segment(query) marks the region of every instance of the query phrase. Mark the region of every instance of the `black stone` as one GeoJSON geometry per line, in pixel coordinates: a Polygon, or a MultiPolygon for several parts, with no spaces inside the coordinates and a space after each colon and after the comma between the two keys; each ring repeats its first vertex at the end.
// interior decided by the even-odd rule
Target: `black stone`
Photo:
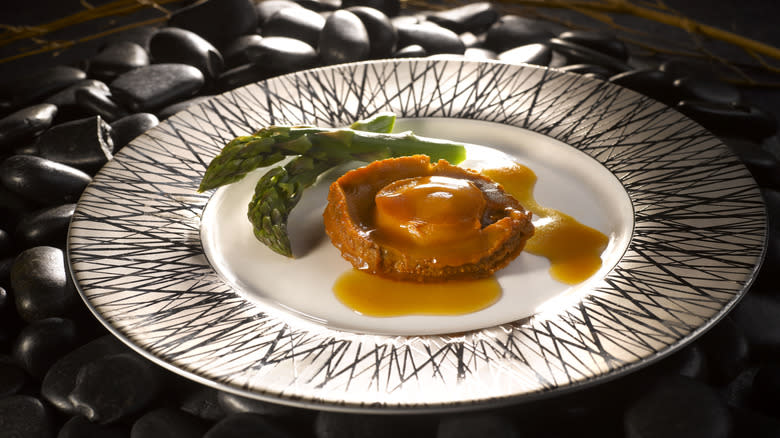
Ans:
{"type": "MultiPolygon", "coordinates": [[[[10,308],[12,300],[9,296],[9,293],[2,287],[0,287],[0,315],[2,315],[6,310],[10,308]]],[[[9,236],[6,232],[0,229],[0,236],[9,236]]],[[[0,282],[0,284],[5,284],[3,283],[0,282]]],[[[8,240],[11,240],[6,237],[8,240]]]]}
{"type": "Polygon", "coordinates": [[[428,55],[425,48],[418,44],[413,44],[400,48],[394,55],[394,57],[399,58],[405,58],[424,57],[428,55]]]}
{"type": "Polygon", "coordinates": [[[558,35],[558,39],[569,42],[595,50],[613,58],[620,60],[624,62],[628,60],[629,55],[628,50],[624,42],[618,39],[614,35],[606,33],[577,30],[573,30],[564,32],[558,35]]]}
{"type": "Polygon", "coordinates": [[[66,241],[69,224],[75,210],[76,205],[75,202],[54,207],[44,209],[28,215],[20,220],[14,232],[14,239],[22,248],[30,248],[36,246],[52,246],[60,248],[65,248],[66,241]]]}
{"type": "Polygon", "coordinates": [[[401,8],[401,4],[400,0],[342,0],[342,8],[348,8],[356,6],[364,6],[373,8],[379,10],[389,17],[395,17],[399,15],[401,8]]]}
{"type": "Polygon", "coordinates": [[[429,14],[427,19],[459,34],[465,32],[481,33],[487,31],[499,18],[499,13],[493,3],[489,2],[475,2],[429,14]]]}
{"type": "Polygon", "coordinates": [[[76,91],[82,88],[93,88],[107,93],[110,92],[108,85],[104,81],[93,79],[85,79],[74,84],[48,97],[44,102],[56,105],[60,110],[64,107],[77,106],[77,101],[75,95],[76,91]]]}
{"type": "Polygon", "coordinates": [[[197,105],[202,103],[206,101],[213,96],[200,96],[194,98],[179,102],[166,107],[158,111],[157,115],[160,120],[163,120],[177,113],[185,110],[191,106],[197,105]]]}
{"type": "Polygon", "coordinates": [[[565,66],[570,64],[569,60],[560,52],[554,50],[550,61],[548,67],[555,69],[558,69],[565,66]]]}
{"type": "Polygon", "coordinates": [[[636,379],[630,374],[611,381],[564,393],[554,397],[542,399],[523,409],[509,411],[508,417],[523,426],[522,431],[532,436],[575,436],[580,435],[589,436],[588,430],[582,430],[584,425],[609,437],[622,437],[622,419],[620,414],[624,411],[626,406],[653,385],[652,380],[636,379]],[[534,428],[539,430],[536,435],[527,428],[528,423],[536,424],[534,428]]]}
{"type": "Polygon", "coordinates": [[[547,45],[539,43],[534,43],[517,47],[498,54],[498,59],[505,62],[516,64],[531,64],[545,66],[549,64],[552,58],[552,49],[547,45]]]}
{"type": "Polygon", "coordinates": [[[672,106],[678,103],[681,97],[679,90],[674,87],[672,78],[662,71],[653,69],[640,69],[638,70],[632,70],[617,74],[609,78],[611,82],[633,90],[666,104],[672,106]]]}
{"type": "MultiPolygon", "coordinates": [[[[244,35],[237,38],[228,44],[222,52],[224,58],[225,66],[228,68],[232,68],[250,63],[250,59],[247,53],[249,47],[258,46],[263,38],[257,34],[253,34],[249,35],[244,35]]],[[[259,4],[265,3],[264,1],[259,4]]]]}
{"type": "MultiPolygon", "coordinates": [[[[13,264],[16,258],[16,253],[15,255],[0,258],[0,285],[2,285],[4,291],[5,309],[8,310],[14,309],[14,305],[15,301],[13,292],[10,281],[11,276],[10,276],[13,264]]],[[[16,312],[6,312],[12,314],[16,317],[16,312]]],[[[13,318],[3,318],[3,320],[8,320],[13,318]]]]}
{"type": "Polygon", "coordinates": [[[364,6],[356,6],[345,9],[354,14],[360,19],[368,33],[370,44],[369,58],[385,58],[391,56],[395,51],[398,40],[398,33],[387,15],[377,9],[364,6]]]}
{"type": "MultiPolygon", "coordinates": [[[[481,48],[484,44],[484,34],[480,34],[480,37],[470,32],[464,32],[459,34],[459,37],[463,43],[466,49],[473,48],[481,48]]],[[[488,50],[487,48],[483,50],[488,50]]]]}
{"type": "Polygon", "coordinates": [[[712,381],[718,383],[727,382],[735,378],[738,374],[748,363],[750,350],[747,339],[740,328],[730,318],[726,317],[702,337],[698,342],[707,358],[709,376],[712,381]]]}
{"type": "Polygon", "coordinates": [[[81,415],[73,417],[62,425],[56,438],[130,438],[130,433],[124,425],[102,425],[91,422],[81,415]]]}
{"type": "Polygon", "coordinates": [[[320,33],[325,26],[326,18],[318,13],[308,9],[285,8],[278,11],[265,21],[261,29],[261,35],[264,37],[284,37],[293,38],[304,42],[316,48],[320,38],[320,33]]]}
{"type": "Polygon", "coordinates": [[[0,423],[2,436],[12,438],[51,438],[53,435],[53,419],[51,413],[40,400],[31,396],[23,395],[16,395],[0,399],[0,423]]]}
{"type": "Polygon", "coordinates": [[[464,56],[465,58],[475,60],[497,60],[499,55],[492,51],[492,50],[474,47],[470,47],[465,49],[464,56]]]}
{"type": "Polygon", "coordinates": [[[780,365],[776,362],[766,362],[759,367],[753,381],[753,389],[751,395],[751,401],[753,406],[758,410],[766,414],[776,418],[780,418],[780,365]]]}
{"type": "Polygon", "coordinates": [[[136,113],[124,117],[111,123],[111,135],[115,151],[118,151],[129,143],[134,139],[159,124],[159,120],[154,114],[148,113],[136,113]]]}
{"type": "Polygon", "coordinates": [[[76,411],[91,421],[103,424],[109,424],[144,410],[151,405],[159,393],[162,379],[160,372],[154,365],[134,353],[128,352],[104,357],[82,365],[77,373],[74,386],[68,397],[76,411]]]}
{"type": "Polygon", "coordinates": [[[777,133],[777,120],[771,115],[761,109],[751,105],[740,105],[726,104],[703,101],[682,100],[677,104],[676,108],[702,125],[717,135],[740,137],[755,140],[761,140],[777,133]]]}
{"type": "Polygon", "coordinates": [[[5,322],[0,322],[0,351],[5,352],[9,352],[14,339],[19,330],[18,328],[9,325],[5,322]]]}
{"type": "Polygon", "coordinates": [[[221,0],[217,1],[197,2],[190,6],[185,7],[174,12],[168,22],[168,26],[183,28],[191,31],[206,39],[219,50],[238,36],[255,33],[257,25],[257,17],[254,3],[250,0],[221,0]]]}
{"type": "Polygon", "coordinates": [[[139,438],[156,437],[163,438],[167,437],[174,438],[201,438],[208,429],[208,423],[194,416],[176,409],[166,407],[162,407],[150,411],[143,415],[134,422],[131,432],[131,438],[139,438]]]}
{"type": "Polygon", "coordinates": [[[98,170],[113,157],[113,140],[111,136],[111,126],[99,116],[94,116],[57,125],[44,132],[38,139],[36,146],[38,150],[38,154],[43,158],[76,168],[91,174],[98,170]]]}
{"type": "Polygon", "coordinates": [[[711,80],[713,79],[714,66],[707,62],[694,61],[688,58],[671,58],[659,64],[658,69],[664,72],[671,77],[677,79],[687,77],[694,77],[703,78],[711,80]]]}
{"type": "Polygon", "coordinates": [[[436,434],[436,438],[463,438],[480,436],[496,438],[517,438],[521,437],[518,427],[505,417],[492,414],[473,414],[469,415],[453,415],[442,418],[438,426],[436,434]]]}
{"type": "Polygon", "coordinates": [[[341,0],[293,0],[295,1],[304,8],[310,10],[320,13],[326,13],[334,11],[341,8],[342,6],[341,0]]]}
{"type": "Polygon", "coordinates": [[[428,21],[425,15],[421,14],[417,14],[413,15],[409,15],[393,16],[388,15],[390,18],[392,24],[396,27],[406,25],[420,24],[428,21]]]}
{"type": "Polygon", "coordinates": [[[728,410],[713,389],[702,383],[686,377],[677,376],[664,379],[648,392],[644,394],[626,410],[624,420],[625,438],[648,438],[653,437],[676,438],[728,438],[730,428],[730,419],[728,410]]]}
{"type": "Polygon", "coordinates": [[[275,75],[287,73],[307,68],[314,66],[317,61],[317,52],[312,46],[305,42],[293,38],[283,37],[265,37],[258,46],[249,47],[247,53],[252,62],[260,66],[271,74],[275,75]]]}
{"type": "Polygon", "coordinates": [[[207,80],[215,80],[224,69],[224,61],[220,52],[209,42],[192,31],[173,27],[168,27],[158,31],[150,40],[150,52],[152,59],[155,63],[167,63],[191,65],[199,69],[207,80]]]}
{"type": "Polygon", "coordinates": [[[4,355],[0,355],[0,399],[17,394],[21,391],[27,381],[27,376],[25,372],[15,361],[11,356],[4,355]]]}
{"type": "Polygon", "coordinates": [[[217,89],[223,91],[228,91],[239,87],[266,79],[274,75],[269,70],[268,66],[254,63],[248,63],[230,69],[222,74],[217,81],[217,89]]]}
{"type": "Polygon", "coordinates": [[[112,100],[110,91],[105,91],[90,87],[84,87],[75,91],[75,97],[78,105],[91,115],[97,115],[109,122],[119,119],[127,114],[125,110],[120,107],[117,103],[112,100]]]}
{"type": "Polygon", "coordinates": [[[274,417],[295,416],[301,418],[305,416],[308,412],[297,408],[248,398],[225,392],[219,392],[217,396],[218,403],[227,415],[243,413],[251,413],[274,417]]]}
{"type": "Polygon", "coordinates": [[[582,45],[577,44],[557,38],[552,38],[549,42],[555,52],[561,54],[565,59],[565,65],[576,64],[581,64],[585,63],[598,65],[608,69],[615,74],[631,70],[631,67],[620,59],[604,54],[598,51],[582,45]]]}
{"type": "Polygon", "coordinates": [[[50,367],[43,380],[41,387],[41,396],[58,410],[69,415],[77,415],[78,413],[74,405],[68,397],[76,385],[76,378],[81,368],[86,365],[107,357],[129,351],[117,340],[111,335],[105,335],[75,349],[62,357],[50,367]]]}
{"type": "Polygon", "coordinates": [[[741,101],[741,94],[738,88],[724,82],[710,79],[694,77],[688,77],[680,78],[673,80],[673,86],[679,89],[680,94],[684,100],[705,101],[729,105],[739,104],[741,101]]]}
{"type": "Polygon", "coordinates": [[[762,148],[760,144],[745,139],[720,137],[740,159],[747,167],[760,186],[771,188],[780,189],[780,161],[770,152],[762,148]]]}
{"type": "Polygon", "coordinates": [[[368,58],[371,49],[368,32],[362,21],[354,14],[346,10],[337,10],[328,17],[320,33],[318,44],[320,59],[324,64],[335,64],[360,61],[368,58]]]}
{"type": "MultiPolygon", "coordinates": [[[[10,287],[10,276],[13,264],[15,260],[15,256],[6,257],[0,258],[0,284],[4,285],[7,300],[13,298],[12,291],[10,287]]],[[[6,302],[9,309],[11,309],[15,300],[11,300],[6,302]]],[[[3,318],[5,321],[12,318],[3,318]]],[[[10,312],[12,313],[16,316],[15,312],[10,312]]]]}
{"type": "Polygon", "coordinates": [[[146,112],[166,106],[180,100],[189,98],[196,94],[203,86],[205,82],[205,78],[199,69],[185,64],[166,64],[154,64],[133,70],[121,75],[110,84],[112,93],[118,103],[134,112],[146,112]]]}
{"type": "Polygon", "coordinates": [[[9,87],[13,92],[13,104],[18,107],[42,100],[47,97],[69,86],[82,80],[86,79],[86,74],[83,70],[73,67],[61,65],[57,65],[26,74],[14,81],[9,87]]]}
{"type": "Polygon", "coordinates": [[[41,246],[25,250],[16,257],[11,269],[11,284],[14,292],[17,311],[20,317],[26,321],[30,322],[52,317],[59,317],[66,316],[78,299],[76,291],[70,277],[63,251],[57,248],[45,246],[41,246]]]}
{"type": "Polygon", "coordinates": [[[239,438],[251,436],[255,436],[267,438],[292,438],[294,435],[284,429],[279,425],[259,415],[248,413],[236,414],[227,417],[217,423],[206,432],[203,438],[239,438]]]}
{"type": "Polygon", "coordinates": [[[207,421],[219,421],[227,415],[219,402],[219,391],[207,386],[198,384],[190,384],[186,388],[177,388],[176,394],[176,398],[178,402],[177,406],[182,411],[207,421]]]}
{"type": "MultiPolygon", "coordinates": [[[[1,118],[6,115],[13,111],[13,104],[10,97],[0,97],[0,118],[1,118]]],[[[0,94],[2,94],[2,90],[0,90],[0,94]]]]}
{"type": "Polygon", "coordinates": [[[264,0],[266,1],[257,2],[255,5],[258,23],[261,28],[265,21],[278,11],[285,8],[293,8],[302,9],[303,7],[299,4],[291,0],[264,0]]]}
{"type": "Polygon", "coordinates": [[[612,70],[609,69],[602,66],[591,64],[572,64],[557,68],[560,69],[558,70],[582,74],[589,74],[594,75],[600,78],[607,78],[613,74],[612,70]]]}
{"type": "Polygon", "coordinates": [[[738,375],[726,385],[720,388],[719,392],[721,397],[728,406],[732,408],[745,408],[752,409],[753,382],[758,371],[758,367],[751,366],[740,371],[738,375]]]}
{"type": "Polygon", "coordinates": [[[0,119],[0,152],[10,151],[10,147],[33,140],[38,135],[48,128],[52,123],[57,112],[57,106],[47,103],[30,106],[17,111],[0,119]]]}
{"type": "Polygon", "coordinates": [[[404,415],[396,415],[392,416],[380,415],[348,414],[323,411],[317,413],[314,425],[315,436],[319,438],[337,437],[342,438],[358,438],[362,437],[383,438],[395,438],[400,436],[407,438],[419,438],[435,436],[437,422],[431,421],[431,417],[404,415]]]}
{"type": "Polygon", "coordinates": [[[545,42],[554,36],[554,34],[546,23],[539,21],[515,15],[506,15],[501,17],[488,29],[485,42],[485,47],[499,53],[526,44],[545,42]]]}
{"type": "Polygon", "coordinates": [[[750,347],[765,352],[780,352],[780,318],[775,317],[780,314],[780,301],[777,297],[750,292],[744,297],[730,314],[737,327],[741,329],[748,341],[750,347]]]}
{"type": "Polygon", "coordinates": [[[403,25],[396,25],[399,38],[398,47],[405,47],[416,44],[422,46],[428,55],[444,53],[461,54],[465,53],[465,46],[456,33],[428,21],[428,23],[403,25]]]}
{"type": "Polygon", "coordinates": [[[738,408],[731,408],[731,414],[733,421],[732,437],[766,438],[775,438],[780,436],[780,420],[750,410],[738,408]]]}
{"type": "Polygon", "coordinates": [[[767,246],[764,261],[760,270],[758,277],[751,290],[765,289],[771,291],[777,291],[777,286],[780,281],[780,272],[776,267],[780,265],[780,191],[772,189],[761,189],[763,199],[764,199],[768,217],[768,227],[767,246]]]}
{"type": "Polygon", "coordinates": [[[655,368],[657,368],[656,372],[660,372],[671,375],[675,374],[704,381],[708,376],[708,368],[707,359],[701,347],[697,344],[692,344],[676,352],[658,363],[655,368]]]}
{"type": "Polygon", "coordinates": [[[42,379],[49,368],[55,361],[78,345],[79,341],[75,323],[69,319],[52,317],[35,321],[29,324],[20,332],[15,341],[12,352],[14,359],[30,375],[38,379],[42,379]]]}
{"type": "Polygon", "coordinates": [[[98,54],[91,58],[89,66],[89,72],[90,76],[105,81],[110,81],[122,74],[131,70],[149,65],[150,59],[145,46],[143,46],[131,41],[116,41],[105,46],[98,54]]]}

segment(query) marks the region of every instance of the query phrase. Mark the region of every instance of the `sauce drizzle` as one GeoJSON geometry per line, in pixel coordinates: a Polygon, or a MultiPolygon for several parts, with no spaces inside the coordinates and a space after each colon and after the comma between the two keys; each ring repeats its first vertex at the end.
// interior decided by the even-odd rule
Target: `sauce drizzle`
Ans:
{"type": "MultiPolygon", "coordinates": [[[[341,275],[332,287],[338,299],[356,312],[369,316],[384,317],[411,315],[460,315],[479,311],[497,302],[502,293],[500,285],[494,276],[476,280],[462,280],[437,283],[420,283],[399,281],[380,277],[355,270],[350,270],[341,275]]],[[[550,262],[550,275],[560,282],[571,285],[578,284],[593,275],[602,265],[601,255],[610,240],[606,235],[557,210],[537,204],[533,192],[537,179],[535,173],[526,166],[516,163],[485,169],[481,173],[499,183],[528,210],[533,212],[535,231],[523,251],[547,258],[550,262]]]]}
{"type": "Polygon", "coordinates": [[[526,244],[524,251],[547,258],[551,262],[550,273],[553,278],[563,283],[573,285],[582,282],[598,271],[602,264],[601,254],[607,246],[609,240],[607,236],[597,230],[582,224],[572,217],[557,210],[539,205],[533,197],[533,190],[537,180],[535,173],[526,166],[516,163],[507,166],[483,170],[482,173],[500,184],[528,210],[534,214],[535,233],[526,244]]]}

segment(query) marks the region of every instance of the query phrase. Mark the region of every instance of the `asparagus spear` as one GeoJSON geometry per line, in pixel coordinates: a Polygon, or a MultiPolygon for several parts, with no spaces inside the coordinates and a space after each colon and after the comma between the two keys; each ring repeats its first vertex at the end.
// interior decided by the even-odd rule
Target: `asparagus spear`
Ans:
{"type": "MultiPolygon", "coordinates": [[[[309,126],[290,127],[286,126],[271,126],[260,130],[249,136],[239,136],[228,143],[209,165],[197,191],[202,192],[241,180],[246,174],[255,169],[272,165],[291,155],[300,155],[309,150],[311,144],[306,136],[310,132],[322,130],[309,126]]],[[[380,113],[372,117],[354,122],[349,128],[355,130],[382,133],[388,133],[392,131],[395,120],[395,115],[391,113],[380,113]]]]}
{"type": "Polygon", "coordinates": [[[250,221],[253,225],[253,231],[256,238],[277,253],[290,257],[292,253],[287,228],[287,220],[290,213],[297,204],[304,190],[315,182],[319,175],[338,164],[333,162],[316,160],[307,156],[300,156],[295,158],[283,167],[277,167],[264,174],[256,185],[253,198],[249,204],[247,214],[250,221]]]}
{"type": "Polygon", "coordinates": [[[416,154],[429,155],[433,161],[444,159],[455,165],[465,159],[465,147],[448,141],[419,137],[410,132],[390,134],[396,117],[388,114],[381,114],[375,118],[354,122],[350,128],[333,129],[309,127],[272,126],[261,130],[251,136],[240,137],[230,142],[210,164],[199,187],[200,192],[238,181],[252,170],[273,164],[290,155],[298,156],[284,166],[271,169],[258,181],[253,198],[249,205],[248,216],[253,225],[255,237],[273,250],[288,257],[292,257],[287,229],[287,219],[290,212],[297,204],[304,189],[313,184],[319,175],[339,164],[349,161],[370,161],[416,154]]]}

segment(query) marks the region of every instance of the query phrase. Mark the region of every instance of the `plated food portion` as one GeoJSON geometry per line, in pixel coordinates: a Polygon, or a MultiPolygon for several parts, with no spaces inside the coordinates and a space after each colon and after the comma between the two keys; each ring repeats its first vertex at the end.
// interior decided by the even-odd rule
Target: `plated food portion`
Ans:
{"type": "MultiPolygon", "coordinates": [[[[110,330],[160,364],[225,391],[298,405],[353,411],[416,412],[422,409],[467,409],[477,404],[528,400],[609,379],[672,353],[711,325],[735,304],[754,277],[766,242],[765,206],[750,174],[724,144],[676,111],[609,83],[532,67],[455,61],[395,60],[324,68],[273,79],[222,95],[170,118],[123,149],[95,178],[80,200],[69,231],[68,258],[80,293],[110,330]],[[232,138],[268,125],[306,123],[318,126],[342,126],[382,110],[399,114],[394,131],[450,140],[465,146],[465,159],[457,165],[480,173],[519,162],[536,176],[531,192],[538,205],[560,211],[608,237],[598,270],[574,286],[552,278],[549,259],[531,253],[532,241],[544,233],[545,224],[529,203],[513,195],[532,216],[534,235],[515,259],[494,274],[479,281],[495,282],[501,292],[474,311],[446,309],[445,315],[399,308],[392,315],[369,316],[345,304],[334,290],[346,276],[388,280],[355,270],[325,234],[323,217],[330,185],[347,171],[369,163],[344,163],[323,173],[301,194],[286,220],[292,258],[282,256],[258,240],[246,213],[267,167],[250,171],[243,179],[206,193],[196,193],[206,166],[232,138]]],[[[459,300],[448,294],[427,294],[438,308],[459,300]]],[[[472,287],[462,295],[475,297],[472,287]]]]}
{"type": "Polygon", "coordinates": [[[530,214],[496,182],[475,172],[455,166],[444,160],[433,163],[423,154],[375,162],[347,173],[330,186],[328,205],[324,212],[325,228],[331,240],[345,258],[358,270],[396,280],[427,282],[483,278],[504,267],[518,255],[533,232],[530,214]]]}
{"type": "Polygon", "coordinates": [[[342,304],[364,316],[462,315],[482,310],[500,301],[503,289],[493,275],[513,262],[527,246],[532,254],[548,259],[550,276],[565,285],[575,285],[586,280],[602,266],[601,255],[610,241],[606,235],[557,210],[539,204],[533,197],[536,176],[532,169],[505,156],[480,161],[480,172],[459,164],[467,157],[466,146],[449,140],[420,137],[409,131],[392,134],[396,116],[382,113],[370,119],[355,122],[350,128],[328,129],[307,126],[267,127],[248,137],[240,137],[230,142],[209,166],[199,189],[206,190],[238,181],[255,168],[293,156],[286,165],[266,170],[256,183],[246,214],[257,240],[281,255],[304,261],[307,254],[293,254],[291,240],[306,237],[287,234],[288,218],[308,187],[316,184],[327,186],[327,203],[322,209],[323,228],[335,250],[353,266],[332,282],[331,290],[342,304]],[[350,162],[350,171],[333,173],[333,169],[350,162]]]}

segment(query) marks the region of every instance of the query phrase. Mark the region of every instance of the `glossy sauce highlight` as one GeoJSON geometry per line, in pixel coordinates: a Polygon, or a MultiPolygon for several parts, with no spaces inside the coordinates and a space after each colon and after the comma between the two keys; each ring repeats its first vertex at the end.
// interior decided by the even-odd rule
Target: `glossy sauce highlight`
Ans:
{"type": "MultiPolygon", "coordinates": [[[[333,286],[334,293],[340,301],[358,313],[370,316],[383,317],[413,315],[460,315],[479,311],[497,302],[501,295],[501,287],[494,276],[476,280],[464,280],[429,283],[408,282],[393,280],[355,270],[351,270],[341,275],[333,286]]],[[[539,205],[532,194],[537,178],[531,169],[516,162],[509,165],[484,170],[480,173],[499,183],[528,210],[534,214],[535,233],[526,244],[524,251],[550,260],[550,276],[563,283],[573,285],[582,282],[598,271],[602,264],[601,255],[608,243],[608,237],[602,233],[557,210],[539,205]]],[[[468,189],[463,189],[464,201],[460,206],[470,206],[470,201],[465,197],[470,194],[468,189]]],[[[469,218],[465,208],[457,208],[459,218],[469,218]]],[[[459,189],[454,186],[450,192],[457,197],[459,189]]],[[[396,212],[401,206],[392,206],[396,212]]]]}

